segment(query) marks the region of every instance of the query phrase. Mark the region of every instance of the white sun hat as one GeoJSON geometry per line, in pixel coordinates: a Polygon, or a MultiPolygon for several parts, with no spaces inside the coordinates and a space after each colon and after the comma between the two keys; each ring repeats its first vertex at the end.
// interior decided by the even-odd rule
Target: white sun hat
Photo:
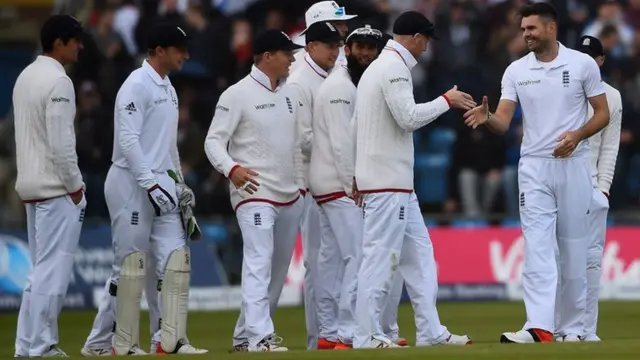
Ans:
{"type": "Polygon", "coordinates": [[[312,24],[323,21],[345,21],[357,17],[357,15],[348,15],[344,7],[340,7],[335,1],[322,1],[314,4],[305,12],[305,22],[306,28],[298,35],[303,35],[312,24]]]}

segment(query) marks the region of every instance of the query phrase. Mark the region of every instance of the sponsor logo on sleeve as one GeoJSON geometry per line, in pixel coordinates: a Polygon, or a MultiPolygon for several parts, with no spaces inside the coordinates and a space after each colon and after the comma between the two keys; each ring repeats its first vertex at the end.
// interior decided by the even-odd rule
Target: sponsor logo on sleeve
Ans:
{"type": "Polygon", "coordinates": [[[126,111],[131,115],[133,113],[137,111],[136,107],[134,103],[135,102],[131,102],[125,106],[124,109],[126,111]]]}
{"type": "Polygon", "coordinates": [[[229,108],[222,105],[217,105],[216,108],[216,110],[224,111],[225,112],[229,112],[230,110],[229,108]]]}
{"type": "Polygon", "coordinates": [[[52,102],[57,103],[69,103],[70,101],[70,99],[63,97],[52,97],[51,100],[52,102]]]}
{"type": "Polygon", "coordinates": [[[330,104],[341,104],[350,105],[351,103],[351,101],[339,98],[337,99],[330,100],[330,104]]]}
{"type": "Polygon", "coordinates": [[[402,82],[407,82],[411,81],[407,78],[403,77],[397,77],[395,78],[389,79],[389,82],[392,84],[402,82]]]}

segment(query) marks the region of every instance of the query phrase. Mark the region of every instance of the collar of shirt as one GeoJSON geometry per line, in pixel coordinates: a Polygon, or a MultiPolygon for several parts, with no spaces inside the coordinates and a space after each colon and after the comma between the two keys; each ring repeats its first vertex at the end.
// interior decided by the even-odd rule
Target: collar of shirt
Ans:
{"type": "Polygon", "coordinates": [[[568,52],[565,46],[557,41],[559,50],[558,49],[558,54],[555,59],[548,63],[540,62],[536,57],[534,52],[529,52],[528,65],[529,69],[534,70],[544,69],[547,65],[551,68],[556,68],[562,66],[567,65],[568,61],[568,52]]]}
{"type": "Polygon", "coordinates": [[[153,67],[149,64],[147,60],[144,60],[142,66],[142,67],[157,85],[164,86],[169,85],[170,81],[168,75],[163,78],[159,75],[153,67]]]}
{"type": "Polygon", "coordinates": [[[284,82],[282,79],[278,81],[276,89],[274,91],[271,87],[271,81],[269,77],[263,72],[254,65],[253,65],[250,73],[250,77],[265,88],[271,92],[278,92],[284,82]]]}
{"type": "Polygon", "coordinates": [[[66,73],[66,72],[63,66],[60,62],[53,58],[49,56],[43,55],[39,55],[37,58],[38,61],[44,62],[49,64],[53,66],[57,69],[61,71],[66,73]]]}
{"type": "Polygon", "coordinates": [[[403,46],[399,43],[393,40],[389,40],[386,45],[384,49],[388,51],[395,52],[404,62],[410,71],[416,64],[417,66],[417,61],[413,55],[403,46]]]}
{"type": "Polygon", "coordinates": [[[311,69],[324,79],[328,76],[328,72],[324,70],[314,62],[310,55],[307,53],[304,58],[305,61],[311,69]]]}

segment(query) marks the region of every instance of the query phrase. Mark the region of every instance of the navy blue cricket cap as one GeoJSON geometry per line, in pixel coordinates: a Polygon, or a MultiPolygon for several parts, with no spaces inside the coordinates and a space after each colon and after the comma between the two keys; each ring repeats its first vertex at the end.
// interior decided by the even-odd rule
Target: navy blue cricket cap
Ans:
{"type": "Polygon", "coordinates": [[[40,30],[40,35],[41,39],[51,39],[52,41],[59,38],[67,40],[73,38],[80,40],[84,39],[85,33],[81,24],[75,17],[65,14],[57,14],[49,17],[42,26],[40,30]]]}
{"type": "Polygon", "coordinates": [[[579,41],[579,44],[577,50],[593,57],[601,56],[605,55],[604,49],[600,40],[594,37],[590,36],[582,36],[579,41]]]}
{"type": "Polygon", "coordinates": [[[306,44],[309,44],[310,42],[317,41],[324,43],[337,43],[343,40],[342,36],[335,26],[329,22],[316,22],[309,26],[306,30],[305,34],[305,38],[306,44]]]}
{"type": "Polygon", "coordinates": [[[393,33],[397,35],[409,35],[422,34],[434,39],[438,39],[435,35],[435,25],[422,14],[416,11],[408,11],[401,14],[394,23],[393,28],[393,33]]]}
{"type": "Polygon", "coordinates": [[[160,23],[151,29],[148,35],[147,42],[147,49],[152,50],[158,47],[164,48],[173,47],[180,49],[187,49],[189,39],[186,33],[182,28],[175,24],[167,23],[160,23]]]}
{"type": "Polygon", "coordinates": [[[296,44],[295,44],[287,34],[281,31],[272,29],[264,31],[257,36],[254,42],[254,47],[253,51],[254,55],[262,54],[266,52],[287,51],[293,51],[304,47],[296,44]]]}

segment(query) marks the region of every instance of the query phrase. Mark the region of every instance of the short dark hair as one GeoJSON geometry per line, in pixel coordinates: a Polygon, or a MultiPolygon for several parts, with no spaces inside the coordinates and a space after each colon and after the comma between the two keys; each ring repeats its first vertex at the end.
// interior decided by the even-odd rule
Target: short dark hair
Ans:
{"type": "Polygon", "coordinates": [[[555,8],[550,3],[544,2],[539,2],[533,4],[527,5],[521,8],[519,12],[520,16],[523,18],[536,15],[540,17],[558,23],[558,14],[555,8]]]}
{"type": "Polygon", "coordinates": [[[52,52],[54,47],[54,44],[57,39],[61,40],[63,45],[67,45],[69,41],[73,38],[77,38],[74,36],[56,36],[53,34],[43,34],[41,37],[41,44],[43,53],[47,54],[52,52]]]}
{"type": "Polygon", "coordinates": [[[605,25],[602,29],[599,35],[599,38],[606,38],[612,36],[618,35],[618,31],[615,25],[605,25]]]}

